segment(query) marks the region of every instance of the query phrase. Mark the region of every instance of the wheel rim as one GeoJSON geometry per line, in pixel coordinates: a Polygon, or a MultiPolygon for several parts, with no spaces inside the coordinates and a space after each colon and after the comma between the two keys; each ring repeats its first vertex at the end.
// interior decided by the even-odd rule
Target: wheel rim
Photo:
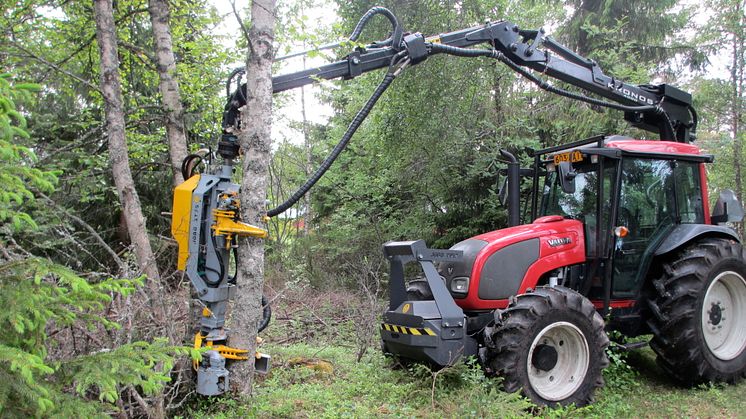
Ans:
{"type": "Polygon", "coordinates": [[[728,271],[719,274],[711,283],[708,288],[703,302],[701,319],[704,339],[709,350],[716,357],[725,361],[732,360],[741,354],[746,346],[746,280],[736,272],[728,271]]]}
{"type": "Polygon", "coordinates": [[[581,331],[574,325],[568,322],[556,322],[544,328],[535,338],[530,348],[527,361],[528,377],[532,389],[545,400],[558,401],[565,399],[573,394],[582,384],[588,371],[589,359],[589,348],[587,340],[581,331]],[[536,362],[535,356],[539,355],[537,351],[547,347],[552,348],[556,353],[556,363],[548,370],[541,369],[535,366],[536,362]]]}

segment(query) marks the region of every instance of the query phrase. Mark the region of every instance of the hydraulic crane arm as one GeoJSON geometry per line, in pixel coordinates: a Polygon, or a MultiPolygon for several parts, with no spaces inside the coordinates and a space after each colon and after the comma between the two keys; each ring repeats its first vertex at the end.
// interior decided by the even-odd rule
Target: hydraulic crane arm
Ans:
{"type": "MultiPolygon", "coordinates": [[[[406,67],[420,63],[434,55],[443,54],[465,57],[485,57],[499,60],[546,91],[596,105],[624,111],[626,120],[636,126],[659,133],[661,139],[689,142],[695,139],[696,115],[688,93],[667,85],[632,85],[605,75],[593,61],[578,55],[545,35],[543,30],[522,30],[510,22],[499,21],[429,37],[416,33],[405,33],[394,14],[382,7],[373,7],[362,17],[349,39],[355,43],[369,20],[379,14],[391,22],[391,37],[356,49],[342,60],[315,68],[273,77],[273,92],[279,92],[327,79],[350,79],[373,70],[389,68],[381,82],[354,118],[339,142],[313,175],[287,201],[265,213],[269,217],[276,216],[291,207],[321,178],[345,147],[383,93],[406,67]],[[534,72],[544,74],[601,96],[604,100],[565,90],[549,84],[534,72]],[[485,43],[489,48],[470,48],[485,43]]],[[[208,164],[205,173],[195,173],[195,163],[207,156],[196,154],[187,156],[182,165],[185,182],[175,189],[172,217],[172,232],[179,246],[179,269],[183,269],[196,290],[198,299],[203,306],[199,332],[195,335],[194,348],[211,347],[197,367],[197,393],[207,395],[218,395],[230,388],[226,360],[255,359],[256,369],[267,371],[270,357],[258,353],[250,357],[245,350],[226,346],[229,337],[225,316],[229,301],[236,292],[235,276],[230,273],[231,260],[237,265],[237,242],[239,237],[267,237],[265,229],[241,222],[239,191],[240,186],[232,182],[234,163],[240,152],[236,131],[239,124],[239,109],[246,104],[246,84],[231,92],[231,80],[240,74],[239,70],[233,72],[228,82],[229,99],[223,115],[223,134],[216,150],[223,160],[217,165],[208,164]]],[[[268,304],[263,300],[264,314],[259,330],[267,325],[270,315],[268,304]]]]}
{"type": "MultiPolygon", "coordinates": [[[[376,14],[384,14],[392,22],[392,37],[364,48],[358,48],[342,60],[315,68],[273,77],[273,89],[275,93],[307,85],[319,80],[350,79],[367,72],[391,66],[394,61],[406,65],[417,64],[436,54],[442,53],[466,57],[487,56],[501,61],[545,90],[571,98],[624,111],[626,120],[636,127],[658,133],[661,139],[688,142],[694,141],[697,121],[690,94],[667,84],[655,85],[633,85],[606,75],[594,61],[579,55],[550,37],[545,36],[544,30],[523,30],[511,22],[498,21],[425,38],[421,33],[404,34],[396,17],[385,8],[372,8],[360,21],[350,39],[356,40],[366,23],[376,14]],[[607,102],[554,87],[528,70],[529,69],[591,92],[614,102],[607,102]],[[466,49],[479,44],[488,44],[491,50],[466,49]]],[[[239,108],[245,104],[245,84],[230,96],[223,119],[223,126],[227,133],[237,122],[239,108]]]]}

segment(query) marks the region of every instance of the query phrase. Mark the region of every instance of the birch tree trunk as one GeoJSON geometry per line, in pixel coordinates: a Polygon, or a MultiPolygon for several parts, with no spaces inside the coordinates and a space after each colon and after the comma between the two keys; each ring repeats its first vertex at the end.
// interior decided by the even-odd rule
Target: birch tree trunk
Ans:
{"type": "MultiPolygon", "coordinates": [[[[265,207],[266,193],[271,146],[272,84],[271,67],[272,63],[276,4],[275,0],[253,0],[251,6],[251,26],[249,32],[249,55],[247,63],[247,103],[241,114],[241,131],[239,135],[240,146],[243,151],[243,178],[241,182],[241,211],[244,222],[261,225],[265,207]]],[[[241,241],[239,245],[239,259],[237,289],[231,316],[231,346],[248,349],[252,354],[256,346],[257,327],[261,317],[261,299],[263,283],[264,253],[264,240],[249,238],[241,241]]],[[[251,359],[245,362],[234,362],[231,367],[231,383],[233,390],[246,395],[251,393],[253,383],[254,365],[251,359]]]]}
{"type": "Polygon", "coordinates": [[[188,154],[187,147],[187,139],[184,121],[184,114],[178,81],[176,77],[176,67],[169,21],[170,16],[168,0],[149,0],[149,11],[154,39],[156,66],[159,77],[159,90],[162,97],[163,105],[166,116],[166,129],[169,145],[169,149],[174,181],[174,185],[180,184],[184,180],[181,173],[181,163],[188,154]]]}
{"type": "Polygon", "coordinates": [[[114,180],[122,207],[128,234],[133,245],[136,258],[140,269],[147,275],[149,283],[156,285],[160,279],[159,272],[146,230],[146,223],[129,165],[128,152],[125,136],[125,123],[120,82],[118,68],[117,41],[111,0],[94,0],[94,8],[97,39],[100,53],[101,89],[104,98],[109,157],[114,180]]]}

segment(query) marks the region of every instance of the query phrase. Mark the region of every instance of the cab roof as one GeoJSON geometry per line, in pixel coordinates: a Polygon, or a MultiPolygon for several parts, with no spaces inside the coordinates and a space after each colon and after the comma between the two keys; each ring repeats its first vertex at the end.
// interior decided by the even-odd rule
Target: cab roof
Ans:
{"type": "Polygon", "coordinates": [[[623,155],[652,158],[694,160],[708,162],[713,161],[713,155],[704,154],[700,148],[693,144],[659,140],[639,140],[623,136],[597,136],[569,144],[538,150],[533,154],[538,157],[545,156],[550,159],[556,155],[574,151],[580,151],[584,154],[606,155],[610,157],[619,157],[623,155]]]}

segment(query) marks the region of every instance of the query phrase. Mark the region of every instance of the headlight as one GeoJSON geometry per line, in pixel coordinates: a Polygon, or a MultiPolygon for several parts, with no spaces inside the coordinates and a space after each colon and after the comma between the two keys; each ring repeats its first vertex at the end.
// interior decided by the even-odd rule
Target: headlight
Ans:
{"type": "Polygon", "coordinates": [[[455,293],[464,294],[468,293],[469,283],[469,277],[457,277],[452,279],[450,286],[451,291],[455,293]]]}

